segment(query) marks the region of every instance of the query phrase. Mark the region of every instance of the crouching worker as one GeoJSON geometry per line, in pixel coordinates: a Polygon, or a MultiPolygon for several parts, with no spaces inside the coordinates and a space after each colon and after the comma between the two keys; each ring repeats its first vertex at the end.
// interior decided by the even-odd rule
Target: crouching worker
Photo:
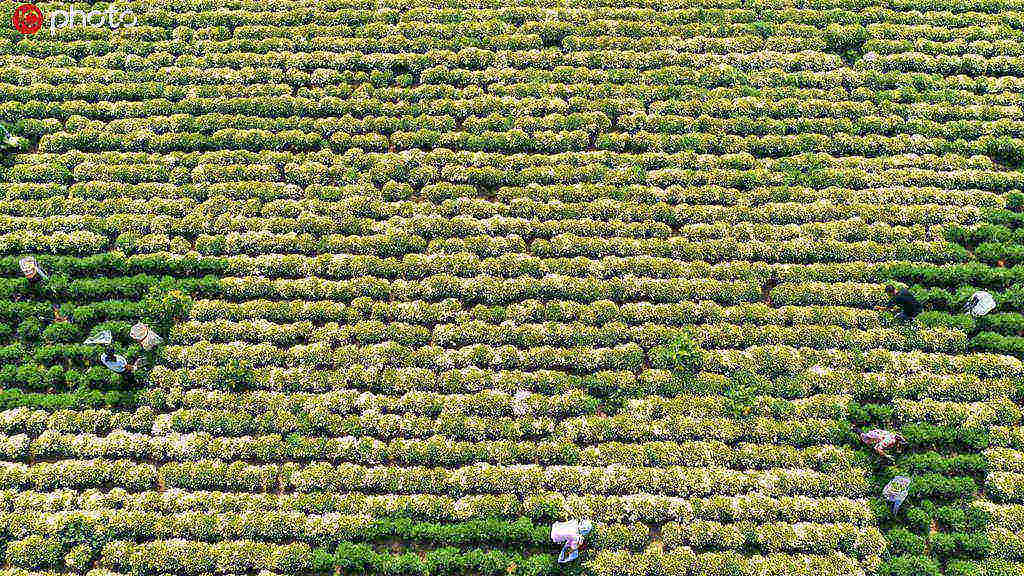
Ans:
{"type": "Polygon", "coordinates": [[[885,292],[889,296],[890,300],[888,307],[896,314],[896,318],[904,323],[912,320],[921,312],[922,308],[921,304],[907,288],[903,288],[898,291],[891,283],[885,287],[885,292]]]}
{"type": "Polygon", "coordinates": [[[19,260],[19,266],[23,275],[28,281],[30,289],[37,292],[41,283],[47,280],[48,276],[39,265],[35,258],[30,257],[24,257],[19,260]]]}
{"type": "MultiPolygon", "coordinates": [[[[38,263],[35,258],[29,256],[19,259],[19,267],[23,275],[28,282],[28,293],[31,298],[47,298],[48,296],[44,288],[44,283],[48,280],[48,276],[38,263]]],[[[17,293],[14,298],[18,299],[17,293]]]]}
{"type": "Polygon", "coordinates": [[[566,563],[576,559],[584,544],[584,538],[592,531],[593,525],[591,521],[585,519],[583,520],[572,520],[564,522],[557,522],[552,525],[551,534],[552,541],[557,544],[562,544],[563,546],[558,557],[558,563],[566,563]]]}
{"type": "Polygon", "coordinates": [[[890,481],[883,489],[883,495],[890,506],[890,510],[894,516],[897,514],[902,504],[909,494],[909,487],[912,480],[906,476],[897,476],[890,481]]]}
{"type": "Polygon", "coordinates": [[[769,276],[762,285],[761,290],[762,302],[769,306],[773,306],[773,303],[771,294],[772,290],[779,285],[779,278],[777,270],[772,270],[769,276]]]}
{"type": "Polygon", "coordinates": [[[100,359],[104,366],[113,372],[123,375],[133,381],[136,370],[140,367],[140,359],[136,359],[135,363],[129,364],[124,356],[116,354],[113,349],[108,347],[104,351],[100,359]]]}
{"type": "Polygon", "coordinates": [[[976,291],[964,306],[964,312],[968,313],[973,316],[978,317],[983,316],[996,308],[996,303],[994,297],[989,293],[985,291],[976,291]]]}
{"type": "Polygon", "coordinates": [[[20,146],[22,142],[22,139],[11,133],[4,124],[0,124],[0,147],[5,149],[16,148],[20,146]]]}
{"type": "Polygon", "coordinates": [[[149,328],[146,324],[139,322],[132,326],[130,330],[130,337],[137,342],[148,352],[163,342],[163,339],[149,328]]]}
{"type": "Polygon", "coordinates": [[[905,438],[898,433],[880,429],[875,429],[870,431],[861,433],[860,437],[863,442],[868,445],[873,446],[874,451],[881,456],[888,459],[894,458],[886,452],[887,449],[897,447],[901,443],[906,442],[905,438]]]}

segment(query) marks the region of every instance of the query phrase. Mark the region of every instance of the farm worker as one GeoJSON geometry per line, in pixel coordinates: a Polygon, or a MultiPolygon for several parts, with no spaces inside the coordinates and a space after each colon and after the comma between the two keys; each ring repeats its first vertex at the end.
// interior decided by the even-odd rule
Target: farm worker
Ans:
{"type": "Polygon", "coordinates": [[[593,529],[593,523],[589,520],[585,519],[583,520],[571,520],[564,522],[556,522],[552,525],[551,534],[552,541],[557,544],[563,544],[558,559],[559,564],[569,562],[577,558],[584,539],[593,529]]]}
{"type": "Polygon", "coordinates": [[[861,440],[866,444],[874,447],[874,451],[883,457],[891,459],[893,457],[885,452],[886,449],[897,446],[901,442],[905,442],[905,438],[899,434],[886,430],[876,429],[866,432],[862,432],[860,435],[861,440]]]}
{"type": "Polygon", "coordinates": [[[54,314],[54,322],[57,323],[67,322],[68,320],[67,316],[62,315],[59,308],[56,304],[51,304],[54,314]]]}
{"type": "Polygon", "coordinates": [[[132,326],[130,330],[130,336],[140,344],[145,350],[149,351],[164,341],[163,339],[154,332],[145,324],[140,322],[132,326]]]}
{"type": "Polygon", "coordinates": [[[121,374],[133,374],[140,364],[138,359],[132,364],[128,364],[125,357],[114,353],[113,348],[107,348],[101,356],[101,361],[107,368],[116,373],[121,374]]]}
{"type": "Polygon", "coordinates": [[[48,276],[33,257],[29,256],[19,259],[19,265],[22,273],[28,282],[28,290],[29,294],[37,298],[46,296],[46,292],[43,289],[43,283],[48,280],[48,276]]]}
{"type": "Polygon", "coordinates": [[[996,307],[996,303],[992,295],[985,291],[976,291],[964,307],[964,311],[969,313],[973,316],[978,317],[985,315],[996,307]]]}
{"type": "Polygon", "coordinates": [[[517,416],[524,416],[529,412],[529,408],[525,401],[530,397],[530,391],[518,390],[513,399],[512,409],[514,414],[517,416]]]}
{"type": "Polygon", "coordinates": [[[20,138],[10,133],[8,129],[2,124],[0,124],[0,139],[5,147],[17,147],[21,142],[20,138]]]}
{"type": "Polygon", "coordinates": [[[23,274],[31,285],[35,285],[48,279],[48,275],[44,272],[33,257],[29,256],[28,257],[24,257],[19,260],[19,266],[23,274]]]}
{"type": "Polygon", "coordinates": [[[921,305],[919,302],[907,288],[901,288],[898,292],[892,284],[885,286],[885,291],[890,299],[889,308],[898,308],[899,310],[896,314],[897,319],[905,322],[911,320],[921,312],[921,305]]]}
{"type": "Polygon", "coordinates": [[[778,271],[774,270],[773,269],[768,279],[766,279],[761,288],[762,301],[769,306],[772,306],[771,292],[779,283],[778,271]]]}
{"type": "Polygon", "coordinates": [[[906,476],[896,476],[883,488],[883,495],[889,504],[893,515],[896,515],[902,504],[908,496],[911,479],[906,476]]]}

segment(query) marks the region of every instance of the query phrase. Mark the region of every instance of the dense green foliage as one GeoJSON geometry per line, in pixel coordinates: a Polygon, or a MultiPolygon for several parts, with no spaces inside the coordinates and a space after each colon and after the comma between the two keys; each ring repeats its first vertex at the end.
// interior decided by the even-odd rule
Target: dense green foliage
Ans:
{"type": "Polygon", "coordinates": [[[820,576],[1018,576],[1024,568],[1024,104],[1024,4],[1019,0],[517,2],[160,0],[117,3],[139,15],[136,26],[0,32],[0,121],[25,138],[0,164],[0,576],[40,573],[103,576],[367,575],[820,576]],[[578,563],[557,566],[549,524],[583,516],[597,524],[578,563]],[[100,348],[82,342],[103,328],[112,331],[117,353],[148,360],[135,379],[117,375],[97,364],[100,348]],[[884,309],[886,283],[909,287],[926,311],[908,326],[884,309]],[[908,440],[890,462],[861,444],[856,432],[873,426],[897,430],[908,440]],[[895,475],[913,476],[908,502],[894,516],[879,491],[895,475]],[[166,346],[145,355],[127,334],[140,319],[166,338],[166,346]],[[963,313],[962,307],[979,288],[993,293],[999,307],[980,319],[963,313]],[[51,277],[32,287],[18,270],[22,255],[33,255],[51,277]]]}

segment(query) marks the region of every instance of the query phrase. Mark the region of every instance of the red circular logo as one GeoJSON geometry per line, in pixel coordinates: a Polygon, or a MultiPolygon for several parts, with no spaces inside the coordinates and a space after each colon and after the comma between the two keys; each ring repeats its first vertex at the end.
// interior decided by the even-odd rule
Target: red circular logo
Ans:
{"type": "Polygon", "coordinates": [[[33,4],[27,3],[19,6],[14,12],[12,19],[12,23],[15,29],[23,34],[35,34],[42,26],[43,22],[43,18],[41,10],[33,4]]]}

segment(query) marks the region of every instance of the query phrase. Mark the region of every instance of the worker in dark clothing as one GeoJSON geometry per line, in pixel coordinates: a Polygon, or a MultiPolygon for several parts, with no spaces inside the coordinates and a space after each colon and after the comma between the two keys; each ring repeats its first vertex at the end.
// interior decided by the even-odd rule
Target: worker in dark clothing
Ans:
{"type": "Polygon", "coordinates": [[[907,288],[902,288],[898,292],[894,286],[890,284],[886,286],[885,290],[890,299],[889,308],[893,310],[898,320],[905,322],[913,320],[921,311],[921,304],[907,288]]]}
{"type": "Polygon", "coordinates": [[[771,295],[772,290],[779,285],[779,278],[777,270],[773,270],[768,279],[766,279],[762,286],[761,290],[762,300],[766,305],[771,306],[773,305],[771,295]]]}

